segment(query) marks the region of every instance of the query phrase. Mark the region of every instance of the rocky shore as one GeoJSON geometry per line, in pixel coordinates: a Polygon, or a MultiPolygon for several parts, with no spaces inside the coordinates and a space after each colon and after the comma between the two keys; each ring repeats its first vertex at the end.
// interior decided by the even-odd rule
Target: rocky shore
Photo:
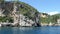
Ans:
{"type": "MultiPolygon", "coordinates": [[[[35,26],[37,25],[29,24],[28,23],[22,24],[25,22],[20,22],[22,23],[17,24],[19,23],[14,24],[16,23],[0,23],[0,27],[37,27],[39,26],[35,26]]],[[[60,24],[41,24],[39,27],[48,26],[60,26],[60,24]]]]}
{"type": "MultiPolygon", "coordinates": [[[[37,26],[38,28],[38,23],[37,23],[34,21],[28,18],[28,17],[21,14],[20,13],[20,17],[19,21],[17,21],[13,23],[3,22],[5,23],[1,22],[3,23],[0,23],[0,27],[3,26],[1,27],[6,26],[16,27],[20,26],[25,27],[37,26]]],[[[39,26],[40,26],[40,25],[39,24],[39,26]]]]}
{"type": "Polygon", "coordinates": [[[60,24],[53,24],[55,23],[51,24],[53,23],[45,24],[47,23],[42,24],[41,22],[41,26],[60,26],[60,24]]]}

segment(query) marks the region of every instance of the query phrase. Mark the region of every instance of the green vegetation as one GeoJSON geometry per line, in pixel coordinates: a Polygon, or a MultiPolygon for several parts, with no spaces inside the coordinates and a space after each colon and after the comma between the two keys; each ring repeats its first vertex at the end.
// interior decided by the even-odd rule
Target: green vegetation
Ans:
{"type": "Polygon", "coordinates": [[[13,19],[10,17],[5,16],[3,17],[0,16],[0,22],[7,22],[8,19],[8,23],[9,22],[13,23],[13,19]]]}
{"type": "MultiPolygon", "coordinates": [[[[44,19],[43,17],[39,17],[41,18],[40,21],[41,19],[41,23],[48,23],[49,25],[50,21],[52,23],[57,23],[57,19],[60,19],[60,14],[56,14],[51,16],[49,15],[47,14],[49,16],[46,16],[44,19]],[[49,17],[47,19],[46,17],[49,17]]],[[[45,15],[46,15],[46,14],[45,14],[45,15]]]]}
{"type": "Polygon", "coordinates": [[[45,23],[49,24],[51,21],[50,15],[46,14],[48,13],[43,13],[41,14],[47,16],[45,17],[40,17],[41,23],[45,23]]]}
{"type": "Polygon", "coordinates": [[[53,15],[51,16],[52,20],[51,18],[52,22],[56,23],[58,18],[59,20],[60,18],[60,14],[55,14],[57,15],[53,15]]]}

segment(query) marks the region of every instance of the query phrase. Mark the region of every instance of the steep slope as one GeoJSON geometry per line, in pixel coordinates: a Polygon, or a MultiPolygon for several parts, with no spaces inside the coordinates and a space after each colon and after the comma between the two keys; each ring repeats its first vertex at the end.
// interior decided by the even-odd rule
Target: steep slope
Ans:
{"type": "MultiPolygon", "coordinates": [[[[6,17],[12,17],[12,20],[15,16],[13,16],[13,17],[12,16],[13,14],[12,13],[14,11],[14,8],[16,8],[16,11],[14,15],[16,14],[17,15],[19,16],[19,15],[23,15],[22,18],[24,18],[25,20],[22,20],[20,17],[19,19],[21,19],[20,21],[22,20],[22,22],[19,23],[25,22],[26,25],[27,23],[29,24],[28,22],[30,22],[31,23],[30,21],[27,22],[26,17],[28,20],[30,20],[35,23],[33,25],[39,25],[40,22],[40,13],[34,8],[32,6],[28,5],[29,4],[23,3],[23,2],[16,2],[16,3],[13,2],[5,2],[4,3],[2,2],[0,3],[0,9],[2,9],[1,13],[3,11],[3,14],[5,15],[4,17],[6,16],[6,17]],[[14,3],[16,7],[14,7],[14,3]],[[24,17],[25,16],[25,18],[24,17]]],[[[21,17],[21,16],[20,16],[21,17]]],[[[11,18],[10,18],[11,19],[11,18]]],[[[18,19],[18,18],[17,19],[18,19]]],[[[8,21],[9,21],[9,20],[8,21]]]]}

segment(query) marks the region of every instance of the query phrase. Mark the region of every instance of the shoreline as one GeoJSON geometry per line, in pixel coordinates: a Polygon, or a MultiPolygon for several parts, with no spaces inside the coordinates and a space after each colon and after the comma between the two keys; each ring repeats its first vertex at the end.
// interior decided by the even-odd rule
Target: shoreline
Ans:
{"type": "Polygon", "coordinates": [[[43,24],[40,26],[19,26],[21,25],[18,26],[10,24],[3,24],[5,25],[1,24],[0,23],[0,27],[38,27],[49,26],[60,26],[60,24],[55,24],[51,25],[47,24],[43,24]]]}

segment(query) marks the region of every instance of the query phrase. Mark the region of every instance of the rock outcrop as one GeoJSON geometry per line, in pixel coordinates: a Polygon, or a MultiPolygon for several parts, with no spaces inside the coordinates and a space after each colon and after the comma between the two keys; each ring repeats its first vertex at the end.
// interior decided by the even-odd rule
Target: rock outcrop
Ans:
{"type": "Polygon", "coordinates": [[[19,26],[40,26],[40,14],[36,9],[29,5],[22,2],[15,2],[17,3],[11,2],[6,2],[0,5],[3,10],[5,11],[2,13],[8,17],[13,17],[14,21],[13,20],[14,24],[19,24],[19,26]]]}
{"type": "Polygon", "coordinates": [[[20,24],[19,22],[20,26],[32,26],[35,22],[30,19],[26,16],[23,16],[21,13],[20,16],[20,24]]]}

